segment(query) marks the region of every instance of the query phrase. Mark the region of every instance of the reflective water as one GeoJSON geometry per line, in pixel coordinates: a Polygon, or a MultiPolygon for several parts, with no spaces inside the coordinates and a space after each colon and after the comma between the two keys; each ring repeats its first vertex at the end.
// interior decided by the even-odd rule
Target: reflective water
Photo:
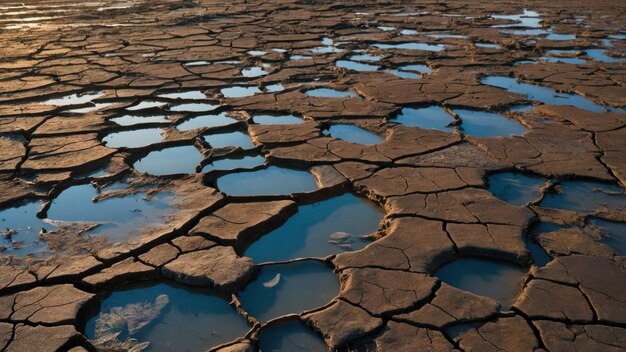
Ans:
{"type": "Polygon", "coordinates": [[[224,88],[220,91],[222,95],[226,98],[234,98],[251,96],[256,94],[261,93],[260,88],[253,86],[249,87],[239,86],[234,86],[232,87],[224,88]]]}
{"type": "Polygon", "coordinates": [[[445,46],[441,44],[430,44],[419,42],[410,42],[408,43],[399,43],[395,44],[387,43],[376,43],[372,45],[375,47],[381,49],[396,49],[417,50],[432,51],[437,52],[445,50],[445,46]]]}
{"type": "Polygon", "coordinates": [[[129,344],[136,347],[145,342],[150,342],[146,352],[202,351],[236,339],[245,335],[250,328],[244,318],[229,303],[231,298],[214,290],[188,287],[171,283],[144,283],[132,285],[127,285],[115,291],[102,301],[99,314],[90,319],[86,327],[86,335],[92,341],[106,341],[106,335],[110,336],[109,344],[103,344],[104,346],[121,348],[121,344],[131,339],[136,339],[129,344]]]}
{"type": "Polygon", "coordinates": [[[336,98],[353,97],[357,96],[350,90],[344,91],[328,88],[317,88],[315,89],[306,90],[305,94],[312,97],[327,97],[336,98]]]}
{"type": "Polygon", "coordinates": [[[313,175],[308,172],[271,166],[266,169],[247,172],[241,172],[225,175],[217,179],[217,186],[219,190],[229,195],[234,196],[265,195],[277,195],[308,192],[316,190],[318,187],[313,175]]]}
{"type": "Polygon", "coordinates": [[[338,138],[348,142],[362,144],[376,144],[384,140],[383,137],[375,133],[366,130],[354,125],[344,124],[335,124],[337,125],[332,125],[324,132],[334,138],[338,138]]]}
{"type": "Polygon", "coordinates": [[[314,59],[310,56],[299,55],[295,54],[297,55],[292,55],[290,56],[290,60],[310,60],[314,59]]]}
{"type": "Polygon", "coordinates": [[[187,131],[200,128],[220,127],[235,124],[239,121],[227,116],[228,112],[223,112],[218,114],[212,115],[202,115],[194,117],[181,123],[177,125],[177,129],[181,131],[187,131]]]}
{"type": "Polygon", "coordinates": [[[542,21],[537,12],[531,10],[523,9],[523,12],[520,14],[506,15],[491,15],[491,17],[495,19],[508,20],[514,21],[516,23],[498,25],[492,26],[495,28],[519,27],[528,28],[542,28],[541,21],[542,21]]]}
{"type": "Polygon", "coordinates": [[[252,142],[250,136],[246,133],[239,131],[235,131],[233,132],[221,133],[217,133],[203,136],[203,138],[212,148],[235,147],[239,147],[245,150],[255,148],[255,146],[252,142]]]}
{"type": "Polygon", "coordinates": [[[108,148],[135,148],[144,147],[153,144],[160,143],[163,139],[163,130],[160,128],[145,128],[147,129],[142,129],[127,131],[116,132],[106,135],[102,140],[108,148]]]}
{"type": "Polygon", "coordinates": [[[274,324],[261,330],[259,336],[259,347],[260,351],[283,352],[328,352],[328,347],[322,337],[305,324],[299,320],[290,320],[274,324]]]}
{"type": "Polygon", "coordinates": [[[336,62],[336,66],[343,69],[356,71],[361,72],[371,72],[376,71],[380,69],[380,66],[372,65],[354,61],[346,60],[339,60],[336,62]]]}
{"type": "Polygon", "coordinates": [[[453,121],[453,116],[439,106],[428,106],[430,107],[416,108],[406,108],[402,109],[399,115],[389,120],[389,122],[401,124],[407,126],[425,128],[434,129],[446,132],[454,132],[455,127],[450,125],[453,121]]]}
{"type": "Polygon", "coordinates": [[[176,99],[185,99],[192,100],[205,99],[207,98],[205,94],[198,90],[193,91],[182,92],[170,93],[160,94],[157,96],[161,98],[176,99]]]}
{"type": "Polygon", "coordinates": [[[398,67],[399,70],[406,71],[411,71],[418,72],[424,74],[428,74],[432,73],[432,69],[428,66],[423,64],[406,64],[408,65],[403,65],[398,67]]]}
{"type": "Polygon", "coordinates": [[[133,111],[141,110],[145,109],[154,108],[159,108],[167,104],[165,102],[155,101],[142,101],[137,104],[126,108],[126,110],[133,111]]]}
{"type": "Polygon", "coordinates": [[[609,63],[626,62],[626,57],[614,57],[607,55],[607,51],[606,50],[598,49],[587,49],[589,50],[585,50],[585,53],[594,60],[600,62],[609,63]]]}
{"type": "Polygon", "coordinates": [[[266,125],[273,125],[294,124],[299,124],[304,123],[303,119],[297,116],[293,115],[274,115],[266,114],[264,115],[253,115],[252,119],[254,123],[266,125]]]}
{"type": "Polygon", "coordinates": [[[562,34],[551,32],[546,36],[547,41],[548,40],[557,41],[562,41],[575,40],[577,35],[573,34],[562,34]]]}
{"type": "Polygon", "coordinates": [[[205,112],[214,110],[220,107],[220,105],[204,103],[187,103],[181,104],[171,106],[169,110],[175,112],[205,112]]]}
{"type": "Polygon", "coordinates": [[[384,71],[396,76],[400,78],[409,79],[419,79],[421,76],[421,74],[413,73],[412,72],[395,69],[396,70],[390,70],[384,71]]]}
{"type": "Polygon", "coordinates": [[[271,261],[281,261],[295,258],[314,257],[323,257],[341,252],[357,250],[366,246],[370,241],[364,237],[376,231],[383,216],[383,211],[369,200],[348,193],[343,195],[326,200],[298,207],[298,212],[280,227],[265,235],[255,242],[245,251],[245,255],[250,257],[259,263],[271,261]]]}
{"type": "Polygon", "coordinates": [[[1,233],[0,240],[0,253],[7,254],[12,254],[18,256],[25,256],[30,253],[43,252],[47,247],[45,243],[38,240],[38,235],[41,229],[43,228],[49,231],[55,227],[45,223],[36,216],[41,206],[40,202],[36,201],[30,202],[22,202],[13,207],[0,210],[0,229],[1,233]]]}
{"type": "Polygon", "coordinates": [[[597,218],[593,218],[589,220],[589,224],[599,229],[602,236],[602,241],[611,247],[618,255],[622,256],[626,255],[626,223],[619,222],[615,222],[597,218]]]}
{"type": "Polygon", "coordinates": [[[151,152],[143,158],[138,160],[133,166],[137,171],[154,175],[184,174],[189,173],[195,173],[197,167],[204,158],[200,152],[193,146],[182,146],[178,147],[172,147],[157,151],[151,152]]]}
{"type": "Polygon", "coordinates": [[[255,66],[253,67],[248,67],[241,70],[242,75],[245,77],[251,78],[264,76],[268,74],[269,74],[269,72],[264,70],[262,67],[255,66]]]}
{"type": "Polygon", "coordinates": [[[274,318],[288,314],[298,314],[304,311],[319,307],[328,303],[338,294],[340,285],[338,276],[334,273],[332,268],[317,261],[309,260],[293,263],[263,266],[257,279],[249,284],[244,290],[237,295],[244,309],[252,316],[261,322],[266,322],[274,318]]]}
{"type": "Polygon", "coordinates": [[[233,157],[215,160],[205,166],[204,167],[201,172],[206,173],[211,171],[222,170],[248,169],[252,169],[264,165],[265,161],[264,157],[260,155],[253,156],[233,157]]]}
{"type": "Polygon", "coordinates": [[[503,173],[492,174],[488,178],[489,191],[501,200],[520,206],[524,205],[539,198],[541,188],[545,185],[547,180],[542,177],[512,172],[501,172],[503,173]]]}
{"type": "Polygon", "coordinates": [[[283,85],[281,84],[270,84],[272,85],[268,85],[264,86],[265,91],[268,92],[280,92],[284,90],[285,89],[283,85]]]}
{"type": "Polygon", "coordinates": [[[480,48],[497,49],[501,49],[502,47],[501,45],[490,43],[478,42],[473,44],[475,45],[475,46],[480,48]]]}
{"type": "Polygon", "coordinates": [[[461,130],[464,134],[476,137],[493,137],[500,136],[504,137],[521,135],[527,131],[525,127],[515,120],[496,113],[482,111],[461,109],[455,109],[455,111],[461,120],[461,130]]]}
{"type": "Polygon", "coordinates": [[[251,56],[262,56],[267,54],[267,52],[266,51],[256,50],[251,50],[246,53],[250,55],[251,56]]]}
{"type": "Polygon", "coordinates": [[[129,126],[147,123],[167,123],[171,122],[167,117],[163,115],[145,116],[125,115],[110,119],[109,121],[113,122],[121,126],[129,126]]]}
{"type": "Polygon", "coordinates": [[[580,212],[590,212],[605,207],[613,209],[626,209],[626,196],[622,187],[614,184],[606,184],[589,181],[567,180],[561,182],[557,189],[557,193],[547,193],[540,204],[541,206],[549,208],[570,210],[580,212]]]}
{"type": "Polygon", "coordinates": [[[78,93],[72,94],[58,98],[54,98],[45,101],[41,103],[47,105],[61,106],[76,105],[83,104],[87,103],[104,95],[104,93],[100,92],[86,92],[84,93],[78,93]]]}
{"type": "Polygon", "coordinates": [[[442,267],[435,272],[435,276],[452,286],[479,295],[490,297],[500,302],[503,309],[508,309],[521,289],[523,283],[522,279],[525,272],[522,268],[508,264],[492,261],[477,259],[463,258],[455,261],[442,267]]]}
{"type": "Polygon", "coordinates": [[[382,56],[378,55],[361,54],[357,54],[350,57],[350,60],[356,61],[375,62],[382,60],[382,56]]]}
{"type": "Polygon", "coordinates": [[[553,259],[549,255],[541,246],[531,239],[525,238],[525,244],[531,256],[531,258],[534,264],[539,267],[543,267],[549,263],[553,259]]]}

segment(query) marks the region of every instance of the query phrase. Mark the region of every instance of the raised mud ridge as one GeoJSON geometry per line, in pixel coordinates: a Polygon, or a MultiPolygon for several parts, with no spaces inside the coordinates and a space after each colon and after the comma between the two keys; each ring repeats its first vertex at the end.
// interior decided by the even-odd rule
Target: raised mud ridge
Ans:
{"type": "Polygon", "coordinates": [[[307,1],[115,0],[101,1],[29,0],[0,2],[0,351],[220,351],[225,352],[294,351],[623,351],[626,346],[626,5],[623,1],[446,1],[307,1]]]}

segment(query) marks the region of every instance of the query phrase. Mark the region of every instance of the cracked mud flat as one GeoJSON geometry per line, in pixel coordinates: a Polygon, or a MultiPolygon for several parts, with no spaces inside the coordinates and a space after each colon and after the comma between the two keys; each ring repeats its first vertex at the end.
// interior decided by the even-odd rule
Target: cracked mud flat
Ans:
{"type": "Polygon", "coordinates": [[[0,3],[0,351],[362,351],[620,351],[626,348],[626,8],[620,1],[593,1],[579,4],[563,1],[448,2],[290,1],[114,0],[82,2],[26,0],[0,3]]]}

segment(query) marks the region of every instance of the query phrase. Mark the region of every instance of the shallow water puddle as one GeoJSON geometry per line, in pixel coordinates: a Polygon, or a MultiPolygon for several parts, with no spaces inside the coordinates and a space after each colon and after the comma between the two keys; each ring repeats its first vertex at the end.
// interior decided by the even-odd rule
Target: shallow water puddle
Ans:
{"type": "Polygon", "coordinates": [[[460,126],[462,132],[466,135],[477,137],[493,137],[500,136],[504,137],[521,135],[527,131],[525,127],[515,120],[499,114],[489,112],[463,109],[455,109],[454,111],[459,117],[462,122],[460,126]]]}
{"type": "Polygon", "coordinates": [[[378,229],[379,223],[384,215],[382,210],[369,200],[348,193],[343,195],[326,200],[298,207],[298,212],[290,218],[282,226],[263,236],[255,242],[245,251],[245,255],[253,258],[256,262],[281,261],[297,258],[314,257],[323,257],[333,254],[361,249],[371,242],[365,237],[370,235],[378,229]]]}
{"type": "Polygon", "coordinates": [[[314,58],[310,56],[308,56],[295,54],[290,56],[290,60],[311,60],[314,58]]]}
{"type": "Polygon", "coordinates": [[[339,279],[331,267],[314,260],[309,260],[285,264],[267,265],[262,267],[258,278],[252,282],[241,292],[237,295],[244,309],[252,316],[261,322],[266,322],[274,318],[288,314],[298,314],[304,311],[320,307],[328,303],[338,294],[340,287],[339,279]]]}
{"type": "Polygon", "coordinates": [[[157,151],[153,151],[144,157],[138,160],[133,166],[137,171],[154,175],[159,175],[182,174],[195,173],[197,167],[204,158],[202,154],[193,146],[181,146],[177,147],[171,147],[157,151]]]}
{"type": "MultiPolygon", "coordinates": [[[[121,241],[138,236],[150,227],[157,226],[165,222],[167,216],[172,210],[170,204],[172,196],[168,193],[157,194],[148,200],[145,194],[141,193],[119,197],[110,197],[94,202],[93,200],[98,194],[97,190],[90,184],[86,184],[71,187],[61,192],[52,202],[47,212],[47,219],[64,223],[74,223],[101,224],[88,233],[93,234],[104,234],[112,242],[121,241]]],[[[115,187],[126,188],[126,184],[120,183],[104,189],[105,191],[115,187]]]]}
{"type": "Polygon", "coordinates": [[[549,263],[552,259],[548,253],[537,243],[531,239],[525,237],[525,244],[530,254],[532,261],[535,265],[539,267],[543,267],[549,263]]]}
{"type": "Polygon", "coordinates": [[[231,98],[246,97],[261,93],[261,91],[258,87],[254,86],[244,87],[246,86],[234,86],[232,87],[224,88],[220,90],[221,94],[226,98],[231,98]]]}
{"type": "Polygon", "coordinates": [[[338,138],[348,142],[367,145],[376,144],[384,140],[382,136],[359,127],[354,125],[344,124],[337,124],[335,125],[331,125],[328,129],[324,130],[324,133],[334,138],[338,138]]]}
{"type": "Polygon", "coordinates": [[[481,42],[476,42],[478,43],[474,43],[475,46],[480,48],[495,49],[501,49],[502,47],[501,45],[497,44],[481,42]]]}
{"type": "Polygon", "coordinates": [[[272,84],[264,86],[264,89],[265,91],[270,93],[275,92],[279,92],[284,91],[285,88],[284,87],[282,84],[278,83],[279,84],[272,84]]]}
{"type": "Polygon", "coordinates": [[[83,93],[78,93],[72,94],[58,98],[48,99],[40,104],[59,106],[59,107],[71,105],[76,105],[88,103],[104,95],[104,93],[100,92],[87,92],[83,93]]]}
{"type": "Polygon", "coordinates": [[[181,92],[169,93],[159,94],[158,97],[160,98],[175,99],[198,100],[206,99],[207,98],[205,94],[198,90],[193,91],[181,92]]]}
{"type": "Polygon", "coordinates": [[[550,32],[546,37],[547,40],[556,41],[564,41],[575,40],[576,38],[576,34],[562,34],[558,33],[550,32]]]}
{"type": "Polygon", "coordinates": [[[488,76],[481,79],[481,83],[492,86],[501,88],[514,93],[527,95],[529,99],[541,102],[545,104],[560,105],[572,105],[585,110],[596,112],[602,112],[606,110],[617,112],[626,113],[623,109],[616,109],[597,104],[577,94],[563,93],[559,93],[552,89],[536,85],[525,83],[518,83],[515,78],[503,76],[488,76]]]}
{"type": "Polygon", "coordinates": [[[257,167],[263,166],[265,162],[265,158],[259,154],[254,156],[232,157],[221,159],[215,160],[205,166],[204,167],[201,172],[204,173],[220,170],[221,171],[227,171],[239,169],[253,169],[257,167]]]}
{"type": "Polygon", "coordinates": [[[255,123],[265,125],[274,125],[295,124],[299,124],[304,123],[304,120],[300,117],[293,115],[279,115],[265,114],[263,115],[253,115],[251,120],[255,123]]]}
{"type": "Polygon", "coordinates": [[[264,70],[262,67],[254,66],[252,67],[248,67],[241,70],[241,74],[245,77],[250,78],[260,77],[269,74],[269,72],[264,70]]]}
{"type": "Polygon", "coordinates": [[[235,132],[221,133],[217,133],[204,136],[203,138],[212,148],[235,147],[239,147],[244,150],[256,148],[252,141],[250,136],[246,133],[239,131],[233,131],[235,132]]]}
{"type": "Polygon", "coordinates": [[[320,336],[305,324],[299,320],[282,321],[271,325],[262,329],[259,335],[259,347],[260,351],[284,352],[328,352],[328,347],[322,337],[320,336]]]}
{"type": "Polygon", "coordinates": [[[539,198],[541,188],[545,185],[547,180],[543,177],[513,172],[504,172],[493,174],[488,177],[488,183],[489,191],[501,200],[517,205],[522,206],[539,198]]]}
{"type": "Polygon", "coordinates": [[[165,102],[157,101],[142,101],[137,104],[130,107],[127,107],[126,110],[133,111],[134,111],[153,108],[159,108],[167,104],[165,102]]]}
{"type": "Polygon", "coordinates": [[[443,51],[446,47],[442,44],[431,44],[419,42],[406,42],[404,43],[395,43],[397,44],[389,43],[374,43],[372,46],[383,50],[388,49],[394,49],[415,50],[431,51],[436,52],[443,51]]]}
{"type": "Polygon", "coordinates": [[[625,190],[620,186],[613,184],[607,184],[589,181],[571,180],[567,180],[561,182],[557,187],[557,193],[547,193],[539,205],[549,208],[569,210],[580,212],[591,212],[602,208],[619,209],[626,209],[626,197],[625,190]]]}
{"type": "Polygon", "coordinates": [[[183,63],[183,66],[187,67],[202,66],[209,65],[210,63],[210,62],[202,60],[198,61],[195,61],[183,63]]]}
{"type": "Polygon", "coordinates": [[[417,72],[423,74],[428,74],[432,73],[432,69],[429,66],[421,64],[406,64],[408,65],[403,65],[398,67],[399,70],[417,72]]]}
{"type": "Polygon", "coordinates": [[[377,62],[382,60],[382,56],[378,55],[360,54],[355,54],[350,57],[350,60],[354,61],[367,62],[377,62]]]}
{"type": "Polygon", "coordinates": [[[204,128],[219,127],[231,125],[238,123],[239,121],[235,119],[228,116],[228,112],[221,112],[223,113],[212,115],[204,115],[196,116],[177,125],[177,129],[181,131],[187,131],[200,128],[204,128]]]}
{"type": "Polygon", "coordinates": [[[380,66],[373,65],[349,60],[339,60],[336,62],[336,66],[343,69],[355,71],[360,72],[372,72],[376,71],[380,69],[380,66]]]}
{"type": "Polygon", "coordinates": [[[302,171],[271,166],[265,169],[247,172],[242,172],[225,175],[217,179],[217,186],[220,191],[232,196],[276,195],[286,195],[294,193],[301,193],[313,191],[319,188],[312,174],[306,171],[302,171]]]}
{"type": "Polygon", "coordinates": [[[592,58],[594,61],[608,63],[612,63],[625,62],[626,58],[622,57],[612,57],[608,55],[606,50],[598,49],[587,49],[589,50],[585,50],[586,55],[592,58]]]}
{"type": "Polygon", "coordinates": [[[330,88],[316,88],[305,91],[305,94],[312,97],[318,97],[339,98],[352,97],[356,97],[356,94],[349,90],[343,91],[330,88]]]}
{"type": "Polygon", "coordinates": [[[109,106],[113,105],[113,103],[96,103],[98,104],[91,103],[91,106],[89,106],[82,108],[68,110],[67,112],[72,113],[86,113],[95,111],[103,109],[109,106]]]}
{"type": "Polygon", "coordinates": [[[124,115],[114,118],[110,119],[109,121],[113,122],[121,126],[130,126],[149,123],[167,123],[171,122],[166,116],[162,115],[144,116],[132,115],[124,115]]]}
{"type": "Polygon", "coordinates": [[[435,276],[450,285],[463,290],[479,295],[490,297],[500,302],[503,309],[508,309],[513,302],[516,296],[522,288],[522,279],[525,273],[523,269],[513,265],[492,261],[469,258],[463,258],[455,261],[442,267],[435,272],[435,276]]]}
{"type": "Polygon", "coordinates": [[[430,107],[416,108],[403,108],[397,116],[389,120],[389,122],[401,124],[407,126],[434,129],[446,132],[454,132],[455,127],[450,125],[454,120],[453,116],[439,106],[428,106],[430,107]]]}
{"type": "Polygon", "coordinates": [[[171,106],[168,110],[175,112],[205,112],[214,110],[220,107],[220,105],[204,103],[185,103],[171,106]]]}
{"type": "Polygon", "coordinates": [[[0,210],[0,253],[21,256],[25,256],[30,253],[35,253],[40,252],[47,248],[45,242],[38,240],[38,234],[42,228],[49,231],[55,227],[36,217],[41,205],[40,201],[32,201],[30,202],[23,202],[16,206],[0,210]]]}
{"type": "Polygon", "coordinates": [[[601,235],[601,241],[611,247],[618,255],[622,256],[626,255],[626,223],[617,222],[596,218],[592,218],[589,222],[590,225],[598,229],[601,235]]]}
{"type": "Polygon", "coordinates": [[[172,351],[203,351],[244,336],[250,328],[244,317],[239,314],[234,307],[229,305],[230,297],[214,290],[187,287],[171,283],[143,283],[132,285],[127,285],[115,291],[102,301],[99,314],[91,318],[86,325],[86,336],[96,345],[101,348],[121,348],[125,342],[131,345],[125,347],[138,347],[144,343],[150,343],[144,351],[149,352],[172,351]]]}
{"type": "Polygon", "coordinates": [[[490,17],[494,19],[498,19],[514,21],[516,23],[496,25],[492,26],[494,28],[507,28],[511,27],[532,28],[542,28],[541,22],[542,20],[537,12],[531,10],[523,9],[523,12],[520,14],[506,15],[491,15],[490,17]]]}
{"type": "Polygon", "coordinates": [[[266,55],[267,53],[266,51],[256,50],[251,50],[247,52],[248,55],[253,56],[253,57],[266,55]]]}
{"type": "Polygon", "coordinates": [[[159,143],[163,140],[163,130],[160,128],[145,128],[147,129],[142,129],[127,131],[116,132],[106,135],[102,140],[108,148],[139,148],[154,144],[159,143]]]}

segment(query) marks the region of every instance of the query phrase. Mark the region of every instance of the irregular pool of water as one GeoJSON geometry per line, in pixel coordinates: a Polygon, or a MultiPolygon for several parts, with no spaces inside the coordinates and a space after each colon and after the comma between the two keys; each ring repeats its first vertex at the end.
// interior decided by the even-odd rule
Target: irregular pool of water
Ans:
{"type": "Polygon", "coordinates": [[[210,62],[202,60],[198,61],[195,61],[183,63],[183,66],[188,67],[200,66],[209,65],[210,63],[210,62]]]}
{"type": "Polygon", "coordinates": [[[319,46],[321,47],[317,47],[309,49],[307,50],[313,53],[320,54],[337,53],[345,51],[346,50],[333,46],[319,46]]]}
{"type": "Polygon", "coordinates": [[[241,70],[241,74],[245,77],[250,78],[260,77],[269,74],[269,72],[264,70],[262,67],[254,66],[252,67],[248,67],[241,70]]]}
{"type": "Polygon", "coordinates": [[[480,48],[497,49],[501,49],[502,47],[501,45],[490,43],[480,42],[476,42],[478,43],[474,43],[475,46],[480,48]]]}
{"type": "Polygon", "coordinates": [[[154,108],[159,108],[167,104],[165,102],[157,101],[142,101],[137,104],[126,108],[126,110],[133,111],[141,110],[145,109],[154,108]]]}
{"type": "Polygon", "coordinates": [[[295,320],[282,321],[262,329],[259,334],[259,348],[261,351],[284,352],[328,352],[328,347],[322,337],[301,321],[294,319],[295,320]]]}
{"type": "Polygon", "coordinates": [[[300,117],[293,115],[277,115],[266,114],[262,115],[255,115],[251,117],[254,123],[265,125],[273,125],[294,124],[299,124],[304,123],[304,120],[300,117]]]}
{"type": "Polygon", "coordinates": [[[204,158],[202,154],[193,146],[180,146],[167,148],[157,151],[153,151],[144,157],[138,160],[133,166],[137,171],[154,175],[159,175],[182,174],[195,173],[197,167],[204,158]]]}
{"type": "Polygon", "coordinates": [[[168,282],[169,283],[144,283],[124,286],[103,299],[100,306],[100,312],[89,320],[86,326],[86,336],[93,342],[99,339],[106,340],[105,335],[119,334],[111,339],[111,347],[118,343],[118,348],[129,339],[135,339],[130,346],[137,346],[142,343],[150,342],[144,352],[203,351],[244,336],[250,328],[244,317],[239,314],[234,307],[229,305],[230,297],[215,290],[188,287],[168,282]]]}
{"type": "Polygon", "coordinates": [[[587,49],[589,50],[585,50],[586,55],[590,57],[595,61],[607,63],[611,63],[624,62],[626,61],[626,58],[612,57],[608,55],[607,56],[607,51],[602,49],[587,49]]]}
{"type": "Polygon", "coordinates": [[[233,131],[235,132],[217,133],[203,136],[204,141],[208,143],[212,148],[235,147],[239,147],[245,150],[256,148],[248,134],[240,131],[233,131]]]}
{"type": "Polygon", "coordinates": [[[606,110],[623,113],[626,113],[623,109],[616,109],[597,104],[579,95],[567,93],[559,93],[552,89],[536,85],[517,82],[515,78],[503,76],[488,76],[481,79],[482,83],[488,85],[505,89],[510,92],[527,95],[529,99],[541,102],[545,104],[560,105],[572,105],[584,110],[596,112],[602,112],[606,110]]]}
{"type": "Polygon", "coordinates": [[[306,95],[313,97],[323,97],[336,98],[353,97],[357,96],[353,92],[349,90],[343,91],[330,88],[316,88],[305,91],[306,95]]]}
{"type": "Polygon", "coordinates": [[[259,154],[254,156],[231,157],[212,161],[210,164],[205,165],[201,172],[205,173],[218,170],[223,170],[225,171],[239,169],[252,169],[258,167],[263,166],[265,162],[265,158],[259,154]]]}
{"type": "Polygon", "coordinates": [[[575,57],[571,57],[549,56],[544,56],[540,58],[540,60],[551,63],[563,63],[570,64],[581,65],[586,63],[586,60],[579,58],[575,57]]]}
{"type": "Polygon", "coordinates": [[[313,58],[314,57],[302,55],[299,55],[295,54],[290,56],[290,60],[312,60],[313,58]]]}
{"type": "Polygon", "coordinates": [[[376,71],[380,69],[380,66],[362,63],[361,62],[346,60],[340,60],[336,61],[336,66],[343,69],[361,72],[372,72],[376,71]]]}
{"type": "Polygon", "coordinates": [[[130,115],[125,115],[110,119],[109,121],[113,122],[121,126],[129,126],[141,124],[152,123],[167,123],[171,122],[166,116],[162,115],[146,116],[130,115]]]}
{"type": "Polygon", "coordinates": [[[626,197],[625,190],[620,186],[613,184],[605,184],[591,181],[571,180],[561,181],[558,187],[558,193],[549,193],[545,194],[543,199],[539,205],[549,208],[570,210],[584,213],[593,211],[605,207],[613,209],[626,209],[626,197]]]}
{"type": "Polygon", "coordinates": [[[348,142],[367,145],[376,144],[384,140],[382,136],[359,127],[354,125],[344,124],[336,124],[331,126],[323,132],[334,138],[338,138],[348,142]]]}
{"type": "Polygon", "coordinates": [[[546,183],[546,179],[542,177],[538,176],[514,172],[502,172],[488,176],[488,183],[489,191],[501,200],[517,205],[522,206],[539,198],[541,189],[546,183]]]}
{"type": "Polygon", "coordinates": [[[407,79],[418,79],[422,76],[419,74],[407,71],[404,71],[396,69],[393,69],[385,71],[396,76],[400,78],[407,79]]]}
{"type": "Polygon", "coordinates": [[[550,32],[546,37],[547,40],[556,41],[564,41],[575,40],[577,35],[573,34],[562,34],[558,33],[550,32]]]}
{"type": "Polygon", "coordinates": [[[267,52],[266,51],[256,50],[251,50],[246,53],[250,55],[251,56],[262,56],[267,54],[267,52]]]}
{"type": "Polygon", "coordinates": [[[100,92],[86,92],[82,93],[78,93],[72,94],[58,98],[48,99],[40,104],[47,105],[52,105],[61,107],[63,106],[85,104],[104,95],[104,93],[100,92]]]}
{"type": "Polygon", "coordinates": [[[525,240],[525,244],[530,254],[532,260],[535,265],[539,267],[543,267],[549,263],[552,259],[548,253],[537,243],[531,239],[527,238],[525,240]]]}
{"type": "Polygon", "coordinates": [[[298,207],[298,212],[290,218],[280,227],[263,236],[253,243],[246,249],[245,254],[259,263],[271,261],[282,261],[296,258],[315,257],[323,257],[333,254],[361,249],[372,242],[365,238],[377,230],[380,222],[384,215],[382,210],[369,200],[348,193],[343,195],[326,200],[298,207]]]}
{"type": "Polygon", "coordinates": [[[522,279],[525,273],[522,268],[512,265],[498,262],[479,259],[467,258],[461,258],[440,268],[435,272],[435,276],[450,285],[463,290],[479,295],[490,297],[500,302],[503,309],[508,310],[519,292],[522,288],[522,279]]]}
{"type": "Polygon", "coordinates": [[[432,73],[432,69],[429,66],[421,64],[408,64],[397,67],[399,70],[406,71],[418,72],[422,74],[428,74],[432,73]]]}
{"type": "Polygon", "coordinates": [[[317,261],[308,260],[293,263],[263,266],[257,279],[249,284],[246,288],[237,295],[244,309],[252,316],[261,322],[266,322],[274,318],[288,314],[298,314],[304,311],[320,307],[328,303],[339,293],[340,285],[339,279],[331,267],[317,261]]]}
{"type": "Polygon", "coordinates": [[[407,126],[434,129],[446,132],[454,132],[455,127],[450,125],[454,120],[452,115],[442,108],[438,106],[428,106],[430,107],[414,108],[403,108],[399,114],[393,118],[389,120],[389,122],[401,124],[407,126]]]}
{"type": "Polygon", "coordinates": [[[378,55],[360,54],[355,54],[357,55],[352,55],[349,59],[355,61],[368,62],[375,62],[380,61],[382,60],[382,56],[378,55]]]}
{"type": "Polygon", "coordinates": [[[501,137],[517,136],[521,135],[527,131],[525,127],[515,120],[499,114],[483,111],[460,109],[455,109],[454,112],[458,115],[462,122],[460,126],[461,130],[464,134],[476,137],[490,137],[503,136],[501,137]]]}
{"type": "Polygon", "coordinates": [[[181,131],[187,131],[200,128],[205,128],[226,126],[238,123],[238,120],[227,116],[228,112],[223,112],[218,114],[212,115],[202,115],[194,117],[181,123],[177,125],[177,129],[181,131]]]}
{"type": "Polygon", "coordinates": [[[622,256],[626,255],[626,223],[617,222],[596,218],[592,218],[589,220],[589,224],[599,229],[602,236],[602,242],[612,247],[616,254],[622,256]]]}
{"type": "Polygon", "coordinates": [[[518,14],[508,15],[491,15],[490,17],[494,19],[498,19],[514,21],[516,23],[508,24],[494,25],[493,28],[507,28],[511,27],[534,28],[542,28],[541,21],[543,20],[539,17],[539,13],[531,10],[523,9],[522,13],[518,14]]]}
{"type": "Polygon", "coordinates": [[[220,191],[232,196],[276,195],[284,195],[314,191],[319,188],[312,174],[306,171],[302,171],[271,166],[266,169],[228,174],[217,179],[217,186],[220,191]]]}
{"type": "Polygon", "coordinates": [[[199,90],[195,90],[193,91],[182,92],[168,93],[160,94],[157,96],[161,98],[176,99],[200,100],[208,98],[208,97],[199,90]]]}
{"type": "Polygon", "coordinates": [[[280,92],[284,90],[285,89],[283,85],[279,83],[277,84],[273,84],[264,86],[265,91],[268,92],[280,92]]]}
{"type": "Polygon", "coordinates": [[[47,247],[45,242],[38,241],[38,234],[43,227],[47,232],[54,228],[52,225],[46,223],[37,217],[37,213],[41,206],[40,201],[33,201],[29,202],[21,202],[14,207],[1,209],[0,212],[0,249],[2,254],[10,254],[18,256],[25,256],[30,253],[39,253],[44,251],[47,247]]]}
{"type": "Polygon", "coordinates": [[[105,136],[102,140],[108,148],[139,148],[154,144],[159,143],[163,140],[163,130],[160,128],[148,128],[144,129],[132,130],[111,133],[105,136]]]}
{"type": "Polygon", "coordinates": [[[205,103],[186,103],[182,104],[171,106],[169,110],[175,112],[205,112],[214,110],[220,107],[220,105],[211,104],[205,103]]]}
{"type": "Polygon", "coordinates": [[[443,51],[446,47],[442,44],[431,44],[419,42],[410,42],[408,43],[399,43],[395,44],[389,43],[376,43],[372,45],[375,47],[381,49],[395,49],[416,50],[431,51],[436,52],[443,51]]]}
{"type": "Polygon", "coordinates": [[[224,88],[220,91],[222,95],[226,98],[231,98],[246,97],[261,93],[260,89],[258,87],[254,86],[247,87],[243,86],[234,86],[232,87],[224,88]]]}

